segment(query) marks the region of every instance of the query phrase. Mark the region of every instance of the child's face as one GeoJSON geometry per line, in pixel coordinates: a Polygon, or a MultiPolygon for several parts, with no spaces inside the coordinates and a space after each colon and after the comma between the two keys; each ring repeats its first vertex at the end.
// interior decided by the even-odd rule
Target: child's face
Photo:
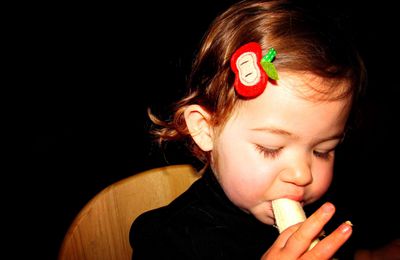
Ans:
{"type": "Polygon", "coordinates": [[[348,115],[348,107],[349,99],[334,101],[312,101],[299,97],[293,88],[305,87],[303,83],[289,74],[282,74],[277,86],[269,83],[263,94],[254,99],[244,102],[230,119],[214,141],[212,152],[212,162],[213,168],[225,192],[232,202],[261,221],[267,224],[274,224],[271,201],[278,198],[287,197],[308,204],[318,199],[327,191],[332,179],[335,148],[341,140],[348,115]]]}

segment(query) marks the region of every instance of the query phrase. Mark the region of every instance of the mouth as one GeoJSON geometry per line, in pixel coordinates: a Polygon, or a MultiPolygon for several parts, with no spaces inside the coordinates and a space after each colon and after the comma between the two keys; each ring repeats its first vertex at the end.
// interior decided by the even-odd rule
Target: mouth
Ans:
{"type": "Polygon", "coordinates": [[[284,198],[299,202],[300,203],[303,205],[304,203],[304,196],[302,195],[287,195],[280,198],[284,198]]]}

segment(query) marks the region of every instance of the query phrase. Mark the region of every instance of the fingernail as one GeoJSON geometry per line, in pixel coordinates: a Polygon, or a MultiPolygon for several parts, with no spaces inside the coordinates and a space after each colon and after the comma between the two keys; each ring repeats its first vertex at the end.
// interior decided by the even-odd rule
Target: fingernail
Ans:
{"type": "Polygon", "coordinates": [[[326,213],[330,213],[334,211],[335,209],[333,204],[329,203],[325,203],[323,207],[323,212],[326,213]]]}
{"type": "Polygon", "coordinates": [[[350,221],[347,221],[341,225],[341,231],[342,233],[346,233],[350,232],[352,225],[350,221]]]}

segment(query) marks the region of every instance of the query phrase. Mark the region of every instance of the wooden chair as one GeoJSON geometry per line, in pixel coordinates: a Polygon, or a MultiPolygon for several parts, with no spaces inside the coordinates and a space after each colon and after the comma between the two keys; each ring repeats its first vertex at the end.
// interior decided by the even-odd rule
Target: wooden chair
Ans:
{"type": "Polygon", "coordinates": [[[132,250],[129,244],[129,231],[133,220],[145,211],[166,205],[186,190],[199,176],[193,167],[189,165],[174,165],[153,169],[139,173],[110,185],[91,199],[77,215],[66,233],[59,252],[58,260],[97,260],[101,259],[114,260],[127,260],[132,258],[132,250]]]}

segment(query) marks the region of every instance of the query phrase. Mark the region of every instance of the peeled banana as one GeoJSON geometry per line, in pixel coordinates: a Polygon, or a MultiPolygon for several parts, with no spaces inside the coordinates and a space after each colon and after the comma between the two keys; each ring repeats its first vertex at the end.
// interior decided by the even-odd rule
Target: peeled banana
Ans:
{"type": "MultiPolygon", "coordinates": [[[[272,201],[272,207],[274,212],[276,224],[280,233],[288,227],[298,223],[306,220],[306,216],[301,204],[297,201],[285,198],[280,198],[272,201]]],[[[312,248],[320,241],[317,237],[311,244],[308,250],[312,248]]]]}

